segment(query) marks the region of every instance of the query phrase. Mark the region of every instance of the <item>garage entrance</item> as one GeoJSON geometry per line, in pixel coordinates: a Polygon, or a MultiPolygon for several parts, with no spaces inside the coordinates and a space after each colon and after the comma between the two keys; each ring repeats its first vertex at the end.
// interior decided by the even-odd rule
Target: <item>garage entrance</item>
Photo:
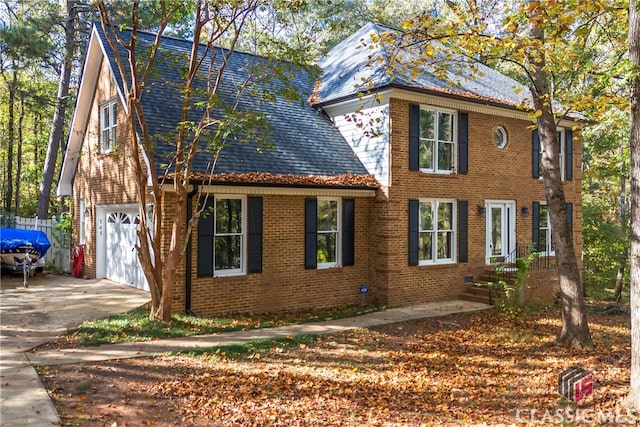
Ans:
{"type": "Polygon", "coordinates": [[[131,286],[141,290],[150,291],[138,258],[135,246],[138,241],[137,231],[140,221],[137,208],[126,207],[105,207],[100,210],[104,213],[99,215],[98,238],[98,247],[102,247],[102,253],[98,257],[98,267],[102,264],[103,268],[98,268],[98,277],[105,277],[113,281],[131,286]],[[100,233],[104,229],[104,238],[100,240],[100,233]]]}

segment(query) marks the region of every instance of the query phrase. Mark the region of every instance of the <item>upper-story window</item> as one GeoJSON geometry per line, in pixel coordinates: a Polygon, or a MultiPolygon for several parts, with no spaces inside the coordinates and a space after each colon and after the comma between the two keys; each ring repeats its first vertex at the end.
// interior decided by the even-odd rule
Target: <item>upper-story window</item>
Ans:
{"type": "Polygon", "coordinates": [[[116,146],[117,115],[116,100],[114,99],[100,105],[100,141],[101,151],[104,153],[110,152],[114,150],[116,146]]]}
{"type": "Polygon", "coordinates": [[[455,117],[454,112],[421,106],[420,110],[419,133],[419,169],[427,172],[450,173],[455,169],[455,117]]]}
{"type": "Polygon", "coordinates": [[[429,173],[450,174],[454,173],[461,174],[467,174],[469,170],[468,148],[469,144],[469,116],[467,112],[450,110],[415,104],[409,104],[409,170],[429,173]]]}
{"type": "Polygon", "coordinates": [[[494,141],[497,147],[501,149],[505,147],[507,143],[507,133],[504,127],[500,126],[497,126],[494,130],[494,141]]]}
{"type": "MultiPolygon", "coordinates": [[[[558,157],[560,168],[561,180],[573,180],[573,133],[571,129],[558,128],[556,135],[556,143],[558,147],[558,157]]],[[[542,178],[542,157],[544,153],[537,130],[534,130],[533,135],[533,176],[536,178],[542,178]]]]}

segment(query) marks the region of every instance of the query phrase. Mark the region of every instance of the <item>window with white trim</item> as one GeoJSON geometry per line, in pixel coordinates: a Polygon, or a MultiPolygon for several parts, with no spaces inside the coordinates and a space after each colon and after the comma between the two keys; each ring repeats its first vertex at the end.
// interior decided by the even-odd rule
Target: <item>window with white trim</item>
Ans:
{"type": "Polygon", "coordinates": [[[420,265],[427,264],[454,262],[455,256],[455,200],[420,199],[419,204],[418,235],[418,259],[420,265]]]}
{"type": "Polygon", "coordinates": [[[245,202],[243,197],[239,196],[234,197],[227,196],[223,197],[216,197],[214,212],[215,217],[214,228],[214,276],[224,276],[244,274],[245,240],[245,202]]]}
{"type": "Polygon", "coordinates": [[[317,245],[316,249],[317,259],[317,267],[320,268],[334,267],[340,264],[340,247],[341,243],[340,234],[340,227],[341,223],[340,214],[340,199],[326,198],[317,198],[317,245]]]}
{"type": "Polygon", "coordinates": [[[539,252],[543,252],[550,255],[555,255],[553,248],[552,239],[551,225],[549,213],[547,206],[541,203],[539,206],[538,240],[537,245],[539,252]]]}
{"type": "Polygon", "coordinates": [[[114,99],[100,105],[100,142],[101,152],[106,153],[113,151],[115,149],[116,145],[117,115],[116,100],[114,99]]]}
{"type": "Polygon", "coordinates": [[[79,223],[79,244],[85,244],[85,236],[86,218],[86,214],[85,210],[86,208],[84,199],[80,199],[79,204],[79,214],[80,218],[79,223]]]}
{"type": "Polygon", "coordinates": [[[419,134],[419,169],[426,172],[449,173],[454,171],[455,167],[456,135],[455,136],[456,122],[456,114],[452,111],[442,110],[420,105],[419,134]]]}
{"type": "MultiPolygon", "coordinates": [[[[557,128],[556,137],[556,143],[558,146],[558,153],[559,161],[561,176],[561,180],[564,181],[566,176],[566,168],[569,167],[565,162],[565,155],[566,147],[565,136],[566,134],[564,128],[557,128]]],[[[543,151],[541,148],[539,151],[539,165],[542,165],[542,159],[543,151]]],[[[540,173],[540,179],[542,179],[542,175],[540,173]]]]}

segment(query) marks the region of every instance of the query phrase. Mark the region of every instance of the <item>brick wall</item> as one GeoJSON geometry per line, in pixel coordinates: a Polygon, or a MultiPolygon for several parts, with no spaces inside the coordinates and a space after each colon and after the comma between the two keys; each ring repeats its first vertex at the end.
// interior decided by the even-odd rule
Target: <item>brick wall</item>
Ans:
{"type": "MultiPolygon", "coordinates": [[[[197,277],[197,229],[192,236],[194,258],[191,270],[192,289],[191,308],[197,315],[209,315],[232,312],[262,312],[336,306],[344,304],[358,304],[363,302],[358,290],[361,284],[371,285],[371,274],[369,259],[369,220],[370,198],[356,198],[355,232],[355,265],[325,269],[306,270],[304,266],[304,218],[305,196],[268,195],[263,197],[263,273],[226,277],[197,277]]],[[[179,267],[180,277],[174,290],[173,311],[183,312],[185,307],[185,292],[184,267],[179,267]]],[[[373,292],[367,298],[372,299],[377,297],[373,292]]]]}
{"type": "Polygon", "coordinates": [[[131,146],[125,143],[130,136],[123,107],[117,95],[116,85],[110,77],[110,73],[104,60],[101,65],[97,86],[89,116],[87,128],[78,162],[77,168],[73,183],[73,216],[77,220],[73,222],[72,242],[75,247],[79,241],[79,222],[80,214],[79,209],[80,199],[84,199],[86,208],[85,259],[84,274],[92,278],[96,276],[96,206],[118,204],[134,204],[138,198],[135,186],[135,177],[131,163],[131,146]],[[100,148],[100,105],[105,102],[114,98],[118,98],[117,113],[117,149],[107,154],[102,154],[100,148]]]}
{"type": "MultiPolygon", "coordinates": [[[[380,194],[375,203],[373,217],[378,226],[374,235],[376,287],[388,296],[388,306],[398,306],[421,301],[435,301],[454,297],[463,293],[465,276],[477,276],[485,266],[485,219],[478,214],[477,206],[485,206],[485,200],[513,200],[516,204],[516,239],[519,244],[529,244],[532,239],[532,201],[544,201],[543,181],[532,177],[532,147],[530,121],[469,112],[469,174],[441,175],[410,171],[408,157],[409,101],[391,98],[390,104],[391,126],[391,150],[390,187],[380,194]],[[444,198],[468,201],[468,262],[442,265],[408,266],[408,200],[421,198],[444,198]],[[493,141],[493,131],[496,126],[503,126],[508,134],[508,144],[500,150],[493,141]],[[521,214],[521,207],[528,207],[528,215],[521,214]]],[[[574,204],[574,230],[582,230],[582,209],[580,195],[581,174],[580,169],[581,145],[574,142],[574,179],[564,183],[567,200],[574,204]]],[[[582,242],[580,233],[574,233],[574,244],[579,258],[582,242]]]]}
{"type": "MultiPolygon", "coordinates": [[[[379,190],[375,198],[356,198],[356,258],[354,266],[312,270],[304,269],[304,196],[263,195],[263,273],[221,278],[197,278],[197,232],[193,237],[193,264],[188,272],[184,261],[176,269],[177,279],[171,304],[176,312],[184,312],[186,275],[191,274],[192,292],[191,309],[200,316],[231,312],[261,312],[362,303],[358,290],[362,283],[370,286],[368,301],[393,306],[454,298],[463,292],[465,277],[478,275],[485,266],[485,219],[477,213],[477,206],[484,206],[486,200],[513,200],[516,204],[517,243],[528,244],[532,237],[532,202],[544,200],[543,183],[531,175],[531,134],[529,121],[469,112],[469,174],[439,175],[410,171],[408,167],[408,101],[393,98],[390,102],[390,186],[379,190]],[[408,266],[408,199],[443,198],[468,201],[468,262],[442,265],[408,266]],[[499,125],[507,130],[509,142],[500,150],[493,141],[493,128],[499,125]],[[529,215],[521,214],[521,207],[529,208],[529,215]]],[[[133,204],[137,199],[128,145],[122,143],[129,137],[121,104],[118,116],[118,151],[101,155],[99,144],[99,105],[116,96],[116,89],[103,63],[86,135],[74,181],[73,203],[74,217],[79,218],[79,199],[84,198],[88,210],[85,255],[85,275],[96,277],[96,205],[133,204]]],[[[581,143],[574,142],[574,180],[565,182],[565,194],[574,207],[574,230],[582,230],[581,180],[581,143]]],[[[164,227],[163,252],[169,247],[172,212],[174,208],[172,195],[168,192],[163,203],[164,227]]],[[[542,295],[543,301],[556,292],[545,287],[545,279],[536,280],[532,292],[542,295]]],[[[582,245],[581,233],[575,232],[574,236],[579,262],[582,245]]],[[[79,223],[74,221],[73,244],[78,243],[79,223]]]]}

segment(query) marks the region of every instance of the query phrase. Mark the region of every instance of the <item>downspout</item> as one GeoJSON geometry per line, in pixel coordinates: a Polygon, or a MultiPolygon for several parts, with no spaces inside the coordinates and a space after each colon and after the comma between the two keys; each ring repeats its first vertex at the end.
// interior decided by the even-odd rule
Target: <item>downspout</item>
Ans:
{"type": "MultiPolygon", "coordinates": [[[[191,233],[189,233],[186,249],[185,260],[186,265],[185,272],[185,311],[186,315],[197,316],[191,309],[191,298],[192,276],[192,244],[191,233]]],[[[199,185],[195,184],[192,191],[187,194],[187,205],[186,220],[187,228],[192,217],[192,202],[193,196],[197,194],[199,185]]]]}

